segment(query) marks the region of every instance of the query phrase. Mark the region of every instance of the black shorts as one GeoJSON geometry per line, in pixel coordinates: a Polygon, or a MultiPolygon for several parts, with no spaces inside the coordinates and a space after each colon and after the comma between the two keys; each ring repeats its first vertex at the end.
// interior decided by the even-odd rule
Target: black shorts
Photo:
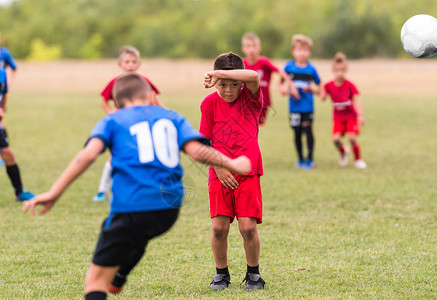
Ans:
{"type": "Polygon", "coordinates": [[[4,148],[9,147],[9,141],[6,130],[4,129],[0,129],[0,148],[4,148]]]}
{"type": "Polygon", "coordinates": [[[96,247],[92,261],[96,265],[104,267],[120,266],[131,261],[131,258],[144,250],[147,245],[148,241],[164,233],[170,229],[175,222],[178,216],[179,208],[167,210],[138,212],[132,213],[116,213],[110,216],[103,222],[100,235],[96,247]]]}
{"type": "Polygon", "coordinates": [[[290,114],[289,112],[289,117],[290,125],[292,128],[299,127],[303,124],[301,123],[307,122],[312,123],[314,119],[314,114],[313,112],[307,113],[295,113],[291,112],[290,114]]]}

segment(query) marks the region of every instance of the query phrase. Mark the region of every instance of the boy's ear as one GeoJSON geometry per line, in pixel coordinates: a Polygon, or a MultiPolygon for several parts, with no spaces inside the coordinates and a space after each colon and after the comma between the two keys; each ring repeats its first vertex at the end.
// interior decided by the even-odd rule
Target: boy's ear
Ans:
{"type": "Polygon", "coordinates": [[[149,104],[155,105],[157,104],[156,97],[156,93],[155,91],[151,91],[149,94],[147,100],[148,98],[149,104]]]}

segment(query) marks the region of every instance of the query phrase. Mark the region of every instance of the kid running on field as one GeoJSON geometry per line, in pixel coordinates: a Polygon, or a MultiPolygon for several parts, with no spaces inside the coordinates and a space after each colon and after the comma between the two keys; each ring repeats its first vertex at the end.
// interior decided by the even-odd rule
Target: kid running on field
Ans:
{"type": "Polygon", "coordinates": [[[149,240],[169,230],[176,220],[182,203],[184,190],[182,182],[183,172],[180,162],[180,149],[196,160],[222,167],[241,174],[249,173],[251,166],[248,157],[232,159],[199,142],[205,140],[189,123],[184,117],[173,111],[153,105],[155,94],[150,85],[137,74],[128,74],[120,77],[115,84],[114,93],[119,109],[116,113],[109,114],[96,125],[84,149],[79,152],[48,192],[37,196],[24,205],[23,212],[30,210],[33,215],[37,204],[44,207],[38,214],[43,214],[49,211],[68,186],[88,168],[105,149],[109,148],[112,154],[113,170],[112,200],[109,215],[103,223],[92,261],[86,280],[85,299],[106,299],[108,290],[112,293],[119,293],[126,281],[126,277],[142,257],[149,240]]]}
{"type": "Polygon", "coordinates": [[[280,73],[282,80],[287,81],[290,88],[290,93],[297,99],[299,99],[299,93],[289,77],[284,71],[280,70],[265,56],[260,56],[261,49],[261,42],[259,37],[253,33],[246,33],[242,38],[241,42],[242,44],[242,51],[246,57],[243,60],[246,69],[253,70],[257,72],[259,76],[260,85],[263,96],[263,106],[260,117],[260,125],[265,124],[267,116],[267,110],[274,105],[271,100],[269,88],[271,79],[271,74],[274,72],[280,73]]]}
{"type": "Polygon", "coordinates": [[[217,91],[206,97],[201,104],[201,114],[200,133],[210,140],[213,148],[232,158],[241,155],[246,155],[251,160],[252,166],[251,172],[243,177],[220,167],[210,167],[208,188],[209,194],[210,214],[212,222],[211,244],[217,272],[210,285],[210,289],[226,289],[230,283],[230,275],[228,267],[227,252],[228,244],[227,239],[231,223],[237,217],[239,229],[243,239],[247,263],[246,283],[245,290],[263,289],[265,283],[259,273],[260,240],[257,229],[257,224],[262,222],[262,198],[260,184],[260,177],[263,173],[262,158],[258,143],[259,121],[263,100],[259,85],[259,78],[257,72],[250,70],[244,70],[244,63],[238,55],[231,53],[226,53],[218,56],[214,63],[214,70],[204,74],[204,84],[206,88],[216,87],[217,91]]]}
{"type": "MultiPolygon", "coordinates": [[[[334,80],[325,84],[324,88],[327,94],[329,94],[333,103],[333,122],[332,137],[334,144],[340,153],[339,166],[347,166],[348,160],[349,149],[341,143],[341,138],[346,134],[351,144],[355,158],[355,167],[361,169],[367,168],[366,164],[361,158],[360,147],[357,141],[357,137],[360,131],[360,125],[364,125],[365,121],[363,113],[362,102],[359,96],[359,92],[353,83],[346,79],[345,75],[347,71],[347,61],[346,56],[339,51],[334,58],[333,66],[334,80]]],[[[322,96],[323,102],[326,98],[325,92],[322,96]]]]}
{"type": "MultiPolygon", "coordinates": [[[[320,87],[321,82],[320,78],[314,65],[308,61],[311,54],[313,42],[309,37],[299,34],[292,36],[292,48],[291,52],[294,58],[286,64],[284,71],[289,75],[300,94],[300,99],[290,95],[289,99],[289,115],[290,125],[294,131],[294,139],[298,157],[298,161],[295,166],[297,168],[311,169],[315,167],[313,155],[314,147],[314,139],[312,129],[312,124],[314,117],[314,106],[313,93],[320,93],[320,89],[314,89],[311,85],[312,81],[320,87]],[[308,154],[305,159],[302,148],[302,134],[306,135],[308,154]]],[[[281,91],[284,96],[287,90],[281,81],[281,91]]]]}
{"type": "MultiPolygon", "coordinates": [[[[139,68],[141,64],[140,52],[134,47],[130,46],[123,46],[120,50],[118,64],[121,69],[123,73],[136,72],[139,68]]],[[[105,165],[102,174],[97,194],[94,196],[93,201],[102,201],[106,200],[108,192],[110,188],[111,182],[111,173],[112,169],[110,160],[105,163],[105,165]]],[[[118,108],[112,94],[112,91],[114,83],[119,76],[117,76],[108,83],[101,93],[102,98],[101,105],[107,114],[115,112],[118,108]],[[112,108],[109,102],[114,101],[112,108]]],[[[151,86],[155,93],[159,95],[159,90],[153,84],[149,79],[144,76],[142,76],[151,86]]],[[[155,97],[156,101],[155,105],[163,106],[161,102],[155,97]]]]}
{"type": "MultiPolygon", "coordinates": [[[[8,135],[4,126],[4,119],[6,108],[7,96],[8,88],[6,67],[10,67],[12,71],[11,74],[11,82],[14,79],[16,70],[16,64],[8,49],[0,47],[0,157],[1,157],[0,161],[1,165],[6,165],[6,171],[9,178],[15,191],[15,199],[18,201],[25,201],[33,198],[34,194],[23,189],[20,171],[11,147],[9,145],[8,135]]],[[[1,34],[0,36],[0,43],[1,41],[1,34]]]]}

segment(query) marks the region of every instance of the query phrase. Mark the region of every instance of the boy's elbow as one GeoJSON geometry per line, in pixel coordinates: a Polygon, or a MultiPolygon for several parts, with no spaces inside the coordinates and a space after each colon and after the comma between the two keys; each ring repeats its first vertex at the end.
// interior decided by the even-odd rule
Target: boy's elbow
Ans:
{"type": "Polygon", "coordinates": [[[257,72],[252,70],[247,70],[250,71],[249,76],[249,81],[259,81],[259,76],[257,72]]]}

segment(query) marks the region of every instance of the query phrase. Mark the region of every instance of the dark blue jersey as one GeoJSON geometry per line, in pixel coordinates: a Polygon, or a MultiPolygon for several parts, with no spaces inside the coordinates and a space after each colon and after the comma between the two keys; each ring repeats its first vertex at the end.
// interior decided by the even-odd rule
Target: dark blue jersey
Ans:
{"type": "MultiPolygon", "coordinates": [[[[6,68],[9,67],[14,70],[16,69],[16,65],[14,60],[11,55],[8,49],[1,47],[0,48],[0,83],[5,83],[7,74],[6,72],[6,68]]],[[[2,92],[7,92],[7,86],[6,84],[2,92]]]]}
{"type": "Polygon", "coordinates": [[[300,99],[296,99],[291,96],[289,98],[289,112],[302,113],[307,113],[314,112],[313,93],[304,91],[305,89],[310,87],[312,82],[319,84],[321,81],[317,72],[314,66],[310,63],[309,61],[305,67],[301,67],[297,66],[294,60],[292,60],[288,62],[287,61],[284,71],[289,75],[297,89],[299,89],[300,99]]]}
{"type": "Polygon", "coordinates": [[[122,108],[115,113],[109,114],[96,125],[91,134],[91,138],[98,138],[102,140],[105,146],[109,148],[112,154],[112,176],[113,180],[112,189],[113,197],[111,203],[111,213],[117,213],[160,210],[170,209],[181,206],[184,192],[182,180],[183,172],[180,162],[180,151],[186,142],[195,139],[205,140],[191,125],[184,117],[174,111],[151,105],[122,108]]]}

